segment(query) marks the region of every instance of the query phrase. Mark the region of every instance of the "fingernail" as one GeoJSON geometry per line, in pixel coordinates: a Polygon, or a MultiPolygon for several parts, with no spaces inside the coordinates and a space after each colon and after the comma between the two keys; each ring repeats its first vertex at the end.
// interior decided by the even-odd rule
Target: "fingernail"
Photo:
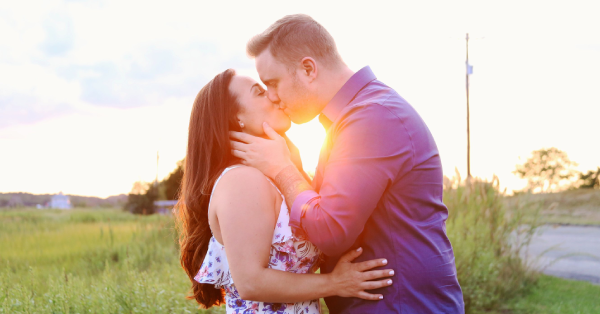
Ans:
{"type": "Polygon", "coordinates": [[[379,296],[380,301],[382,298],[383,300],[383,296],[379,296]]]}
{"type": "Polygon", "coordinates": [[[385,264],[383,265],[387,264],[387,260],[385,258],[382,262],[382,264],[385,264]]]}
{"type": "Polygon", "coordinates": [[[360,247],[355,251],[359,252],[363,249],[360,247]]]}
{"type": "Polygon", "coordinates": [[[388,280],[387,283],[389,285],[393,284],[392,283],[392,280],[388,280]]]}
{"type": "Polygon", "coordinates": [[[394,271],[393,270],[389,272],[389,275],[392,276],[394,275],[394,271]]]}

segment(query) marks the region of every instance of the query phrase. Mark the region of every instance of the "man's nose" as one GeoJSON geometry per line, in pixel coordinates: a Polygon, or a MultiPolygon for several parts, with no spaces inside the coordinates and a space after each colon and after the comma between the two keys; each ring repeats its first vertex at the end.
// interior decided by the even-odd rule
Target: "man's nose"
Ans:
{"type": "Polygon", "coordinates": [[[270,89],[267,92],[267,96],[270,101],[276,104],[279,104],[280,100],[276,92],[270,89]]]}

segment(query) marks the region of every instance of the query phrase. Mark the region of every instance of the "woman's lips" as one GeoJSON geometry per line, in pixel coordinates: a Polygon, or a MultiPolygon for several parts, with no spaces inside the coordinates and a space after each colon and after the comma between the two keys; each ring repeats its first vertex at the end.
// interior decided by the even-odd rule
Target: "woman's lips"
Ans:
{"type": "Polygon", "coordinates": [[[281,110],[285,115],[289,117],[289,115],[287,111],[285,110],[287,109],[280,109],[282,108],[278,109],[281,110]]]}

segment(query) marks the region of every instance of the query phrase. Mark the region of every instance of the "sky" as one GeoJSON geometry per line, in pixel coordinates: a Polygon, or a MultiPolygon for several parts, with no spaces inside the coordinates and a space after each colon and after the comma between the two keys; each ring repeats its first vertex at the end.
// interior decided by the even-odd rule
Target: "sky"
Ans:
{"type": "MultiPolygon", "coordinates": [[[[279,1],[171,1],[167,2],[95,0],[47,1],[7,1],[0,3],[0,192],[63,193],[104,197],[129,192],[135,181],[150,181],[167,176],[185,155],[189,116],[196,93],[215,75],[229,67],[258,79],[253,61],[244,54],[246,41],[286,14],[303,13],[311,15],[331,33],[345,62],[355,71],[369,64],[378,78],[401,94],[422,116],[436,140],[446,176],[466,175],[465,33],[470,33],[469,56],[474,72],[470,79],[471,137],[471,173],[482,178],[499,177],[501,186],[509,191],[523,189],[525,182],[512,174],[516,164],[523,162],[533,150],[551,146],[566,151],[582,171],[600,166],[600,147],[596,143],[600,112],[600,4],[596,1],[279,1]]],[[[304,125],[294,125],[288,134],[300,149],[306,171],[315,169],[324,132],[316,119],[304,125]]]]}

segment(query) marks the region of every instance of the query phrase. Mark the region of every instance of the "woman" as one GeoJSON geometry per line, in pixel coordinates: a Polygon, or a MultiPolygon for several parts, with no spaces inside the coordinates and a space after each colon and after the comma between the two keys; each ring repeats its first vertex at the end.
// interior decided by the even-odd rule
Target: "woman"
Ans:
{"type": "Polygon", "coordinates": [[[228,132],[232,130],[265,137],[261,123],[266,122],[282,135],[291,125],[289,118],[265,96],[265,90],[251,78],[237,75],[230,69],[218,75],[198,93],[191,113],[186,161],[178,209],[178,219],[181,225],[181,263],[192,282],[193,299],[206,308],[227,302],[227,313],[320,313],[319,298],[335,295],[373,300],[382,299],[381,295],[368,293],[363,290],[380,288],[391,284],[391,280],[374,280],[390,276],[390,270],[368,270],[385,265],[385,260],[374,260],[355,264],[349,263],[361,253],[360,249],[346,253],[331,274],[316,274],[321,251],[308,241],[294,236],[289,226],[289,214],[282,195],[269,179],[256,169],[241,165],[239,160],[231,155],[228,132]]]}

